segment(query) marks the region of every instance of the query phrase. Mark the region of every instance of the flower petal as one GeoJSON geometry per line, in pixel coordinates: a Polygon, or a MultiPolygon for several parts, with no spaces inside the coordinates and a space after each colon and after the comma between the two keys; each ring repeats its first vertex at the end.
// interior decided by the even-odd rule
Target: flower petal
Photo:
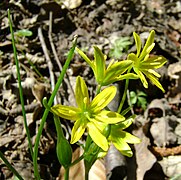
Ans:
{"type": "Polygon", "coordinates": [[[161,75],[152,69],[148,69],[148,72],[152,74],[158,78],[162,77],[161,76],[161,75]]]}
{"type": "Polygon", "coordinates": [[[160,56],[153,56],[155,57],[151,57],[147,59],[147,60],[142,62],[141,67],[143,69],[157,69],[163,66],[167,61],[164,57],[160,56]]]}
{"type": "Polygon", "coordinates": [[[103,136],[99,130],[98,130],[94,124],[95,123],[90,122],[87,124],[88,128],[89,134],[94,142],[101,148],[105,151],[109,150],[108,149],[108,142],[105,136],[103,136]]]}
{"type": "Polygon", "coordinates": [[[78,119],[75,123],[72,130],[71,139],[70,143],[73,144],[75,143],[80,139],[84,132],[86,127],[86,124],[84,120],[80,119],[78,119]]]}
{"type": "Polygon", "coordinates": [[[125,119],[125,117],[124,117],[118,113],[110,111],[104,110],[103,109],[100,113],[96,114],[95,119],[98,121],[105,122],[103,123],[109,124],[113,124],[117,123],[121,121],[124,121],[125,119]]]}
{"type": "Polygon", "coordinates": [[[117,78],[117,82],[118,80],[121,81],[119,80],[130,79],[138,79],[139,77],[139,76],[133,73],[129,73],[122,75],[117,78]]]}
{"type": "Polygon", "coordinates": [[[78,117],[78,115],[80,111],[80,109],[75,107],[61,105],[59,104],[57,105],[56,105],[52,107],[51,108],[52,112],[59,116],[68,120],[76,120],[78,117]]]}
{"type": "Polygon", "coordinates": [[[151,80],[154,85],[155,85],[164,92],[166,91],[164,89],[156,77],[152,74],[146,71],[143,71],[146,76],[151,80]]]}
{"type": "Polygon", "coordinates": [[[92,69],[94,69],[93,64],[93,62],[82,52],[84,51],[82,51],[76,47],[75,50],[76,48],[76,50],[83,59],[89,64],[92,69]]]}
{"type": "Polygon", "coordinates": [[[140,139],[134,136],[129,133],[125,132],[121,130],[116,130],[118,131],[112,130],[111,129],[111,134],[110,138],[115,146],[122,154],[127,156],[130,157],[131,157],[133,153],[132,153],[131,149],[127,143],[132,143],[132,144],[136,143],[140,143],[140,139]]]}
{"type": "Polygon", "coordinates": [[[95,112],[96,112],[101,110],[109,104],[112,99],[113,99],[116,94],[116,88],[115,86],[111,86],[107,88],[106,88],[95,97],[92,101],[90,107],[94,113],[95,112]]]}
{"type": "Polygon", "coordinates": [[[133,144],[139,143],[142,141],[140,139],[133,135],[127,132],[123,131],[121,131],[122,135],[120,136],[123,136],[125,141],[128,143],[133,144]]]}
{"type": "Polygon", "coordinates": [[[95,64],[96,74],[96,78],[97,82],[101,84],[102,80],[103,81],[105,74],[105,57],[101,50],[96,46],[94,46],[94,54],[95,64]]]}
{"type": "Polygon", "coordinates": [[[141,45],[142,45],[140,37],[136,32],[133,32],[133,35],[135,40],[137,52],[136,56],[138,57],[140,53],[141,49],[141,45]]]}
{"type": "Polygon", "coordinates": [[[112,143],[113,143],[116,148],[117,149],[121,152],[120,153],[126,156],[130,157],[134,154],[133,153],[130,147],[124,140],[124,139],[121,138],[117,136],[115,137],[111,136],[112,143]]]}
{"type": "Polygon", "coordinates": [[[136,72],[140,79],[143,84],[144,87],[147,88],[148,88],[148,83],[145,77],[141,71],[139,69],[135,68],[134,69],[135,73],[136,72]]]}
{"type": "Polygon", "coordinates": [[[127,128],[133,123],[135,116],[134,114],[133,116],[132,116],[125,120],[115,125],[112,125],[111,128],[113,131],[117,131],[119,129],[123,130],[123,129],[127,128]]]}
{"type": "Polygon", "coordinates": [[[139,57],[140,59],[144,59],[143,58],[147,53],[148,55],[147,51],[151,52],[150,51],[153,49],[154,46],[152,45],[154,42],[155,31],[153,29],[150,33],[145,45],[139,57]]]}
{"type": "Polygon", "coordinates": [[[82,108],[80,109],[85,109],[88,104],[90,103],[89,100],[89,96],[87,87],[84,80],[79,76],[78,76],[76,80],[76,83],[75,96],[78,107],[82,108]]]}
{"type": "Polygon", "coordinates": [[[105,77],[103,81],[102,85],[106,85],[110,84],[110,80],[111,82],[114,78],[115,79],[126,71],[130,66],[133,62],[134,61],[129,60],[125,60],[123,61],[117,62],[112,65],[108,68],[107,69],[105,73],[105,77]]]}

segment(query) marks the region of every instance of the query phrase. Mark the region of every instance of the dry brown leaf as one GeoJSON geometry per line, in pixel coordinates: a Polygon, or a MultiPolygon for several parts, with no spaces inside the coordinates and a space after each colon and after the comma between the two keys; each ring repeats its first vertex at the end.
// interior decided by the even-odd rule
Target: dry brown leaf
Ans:
{"type": "Polygon", "coordinates": [[[181,102],[181,94],[180,96],[181,90],[181,63],[179,60],[179,62],[172,64],[169,65],[168,70],[168,76],[173,80],[175,80],[175,84],[174,87],[171,88],[170,93],[170,95],[169,93],[170,97],[169,102],[174,104],[179,103],[181,102]]]}
{"type": "MultiPolygon", "coordinates": [[[[89,173],[89,180],[106,180],[106,171],[105,166],[103,160],[97,160],[93,166],[92,167],[89,173]]],[[[81,161],[72,167],[70,169],[69,176],[69,180],[83,180],[85,179],[84,172],[84,164],[83,160],[81,161]]],[[[73,154],[72,161],[76,160],[77,159],[82,155],[83,151],[81,148],[77,148],[74,152],[73,154]]],[[[64,172],[65,174],[64,168],[61,168],[60,171],[59,180],[64,180],[64,172]]]]}
{"type": "Polygon", "coordinates": [[[141,139],[143,141],[139,144],[135,144],[135,148],[136,156],[137,166],[138,164],[136,175],[137,173],[137,178],[138,180],[142,180],[143,179],[146,172],[151,169],[151,168],[157,160],[156,159],[154,155],[148,150],[148,146],[150,145],[150,141],[145,135],[142,128],[140,128],[136,131],[134,131],[134,135],[141,139]]]}

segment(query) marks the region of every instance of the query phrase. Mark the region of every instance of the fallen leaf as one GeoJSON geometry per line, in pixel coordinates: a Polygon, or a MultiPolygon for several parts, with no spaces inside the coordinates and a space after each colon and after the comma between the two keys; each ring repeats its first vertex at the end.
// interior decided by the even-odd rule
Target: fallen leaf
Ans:
{"type": "Polygon", "coordinates": [[[137,129],[139,130],[135,130],[133,134],[139,138],[141,139],[141,143],[137,144],[134,145],[135,149],[136,157],[137,167],[138,165],[136,173],[137,177],[138,180],[142,180],[143,179],[146,172],[151,169],[155,162],[157,161],[155,157],[150,151],[148,148],[148,147],[150,144],[150,140],[145,135],[142,128],[137,129]]]}

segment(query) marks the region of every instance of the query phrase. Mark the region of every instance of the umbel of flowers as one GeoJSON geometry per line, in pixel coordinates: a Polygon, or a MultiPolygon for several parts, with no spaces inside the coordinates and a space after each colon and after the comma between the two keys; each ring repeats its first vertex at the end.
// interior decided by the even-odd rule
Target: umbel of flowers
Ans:
{"type": "Polygon", "coordinates": [[[112,60],[108,66],[106,66],[106,57],[98,47],[94,45],[94,59],[90,60],[80,49],[76,48],[76,50],[81,57],[86,61],[93,71],[98,87],[97,95],[91,101],[88,93],[88,89],[85,82],[82,77],[78,76],[76,80],[75,95],[77,106],[75,107],[67,106],[59,104],[51,107],[51,111],[56,115],[62,118],[73,121],[74,125],[72,131],[70,144],[73,144],[79,141],[86,130],[88,133],[88,137],[85,144],[84,161],[86,161],[90,164],[88,170],[98,157],[102,157],[106,154],[111,143],[124,155],[129,157],[133,154],[128,143],[134,144],[140,142],[140,139],[123,130],[131,125],[134,120],[134,117],[125,118],[119,111],[115,112],[109,110],[107,106],[113,99],[115,97],[117,89],[112,83],[126,79],[140,79],[144,87],[148,88],[147,78],[160,89],[164,92],[164,90],[158,79],[161,76],[154,70],[162,67],[166,63],[166,59],[161,56],[150,56],[150,53],[154,46],[154,39],[155,31],[152,30],[143,48],[142,47],[140,36],[134,32],[133,34],[136,44],[137,52],[129,54],[126,60],[118,61],[112,60]],[[88,151],[94,152],[92,154],[88,151]]]}

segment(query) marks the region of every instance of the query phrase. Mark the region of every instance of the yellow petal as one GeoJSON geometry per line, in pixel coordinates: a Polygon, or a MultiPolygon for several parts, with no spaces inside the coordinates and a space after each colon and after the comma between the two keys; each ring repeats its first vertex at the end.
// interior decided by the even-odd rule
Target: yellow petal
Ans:
{"type": "Polygon", "coordinates": [[[105,136],[103,136],[99,130],[98,130],[94,124],[95,123],[90,122],[86,125],[88,126],[88,130],[89,134],[94,142],[101,148],[105,151],[109,150],[108,149],[108,142],[105,136]]]}
{"type": "Polygon", "coordinates": [[[152,45],[154,42],[155,31],[153,29],[150,33],[145,45],[141,53],[139,58],[142,59],[143,59],[143,58],[147,53],[147,49],[149,52],[153,49],[150,49],[154,47],[154,45],[152,45]]]}
{"type": "Polygon", "coordinates": [[[107,69],[105,73],[105,77],[103,81],[102,85],[107,85],[111,83],[109,82],[115,82],[113,81],[117,79],[116,78],[122,74],[126,71],[127,71],[127,70],[133,62],[134,61],[129,60],[126,60],[118,62],[115,63],[107,69]]]}
{"type": "Polygon", "coordinates": [[[75,50],[76,48],[76,50],[83,59],[89,64],[92,69],[93,67],[93,62],[82,52],[84,51],[82,51],[76,47],[75,50]]]}
{"type": "Polygon", "coordinates": [[[95,97],[91,103],[90,107],[93,112],[96,112],[101,110],[109,104],[116,94],[116,88],[115,86],[111,86],[111,87],[106,88],[100,93],[95,97]]]}
{"type": "Polygon", "coordinates": [[[133,153],[130,147],[123,139],[119,138],[118,139],[114,139],[114,141],[112,141],[114,145],[116,148],[117,149],[119,150],[121,154],[126,155],[124,156],[132,157],[133,153]]]}
{"type": "Polygon", "coordinates": [[[75,107],[61,105],[59,104],[57,105],[56,105],[51,108],[52,112],[59,116],[60,117],[64,118],[68,120],[76,120],[78,117],[79,112],[80,114],[80,109],[75,107]]]}
{"type": "Polygon", "coordinates": [[[155,71],[151,69],[148,69],[148,72],[152,74],[158,78],[162,77],[161,76],[160,74],[155,71]]]}
{"type": "Polygon", "coordinates": [[[129,156],[127,157],[131,157],[133,154],[130,147],[127,143],[131,143],[132,144],[136,143],[140,143],[140,139],[134,136],[129,133],[122,131],[118,129],[119,130],[115,130],[113,131],[112,129],[111,133],[110,138],[113,143],[118,150],[124,155],[129,156]]]}
{"type": "Polygon", "coordinates": [[[144,72],[147,77],[151,80],[154,85],[155,85],[164,92],[165,92],[164,88],[162,86],[155,76],[154,75],[149,73],[150,72],[144,72]]]}
{"type": "Polygon", "coordinates": [[[94,46],[94,54],[95,64],[96,74],[96,78],[97,82],[101,84],[102,80],[103,81],[105,74],[105,57],[101,50],[96,46],[94,46]]]}
{"type": "Polygon", "coordinates": [[[71,139],[70,143],[73,144],[75,143],[80,139],[84,132],[86,127],[86,125],[85,121],[81,120],[83,119],[78,119],[75,123],[72,130],[71,139]]]}
{"type": "Polygon", "coordinates": [[[117,123],[121,121],[124,121],[125,119],[125,117],[124,117],[118,113],[110,111],[104,110],[100,112],[101,113],[96,114],[95,119],[98,121],[105,122],[103,123],[109,124],[113,124],[117,123]]]}
{"type": "MultiPolygon", "coordinates": [[[[123,131],[121,131],[122,135],[124,138],[124,140],[128,143],[132,144],[136,144],[141,142],[141,140],[135,136],[127,132],[123,131]]],[[[120,136],[121,136],[121,135],[120,134],[120,136]]]]}
{"type": "Polygon", "coordinates": [[[117,82],[118,81],[126,79],[137,79],[140,77],[136,74],[132,73],[129,73],[122,75],[117,78],[117,82]]]}
{"type": "Polygon", "coordinates": [[[160,56],[153,56],[155,57],[151,57],[147,59],[147,60],[142,62],[141,67],[143,69],[157,69],[163,66],[167,61],[164,57],[160,56]]]}
{"type": "Polygon", "coordinates": [[[135,73],[136,72],[140,79],[143,84],[144,87],[147,88],[148,88],[148,83],[145,77],[141,71],[136,68],[134,68],[135,73]]]}
{"type": "Polygon", "coordinates": [[[136,56],[138,57],[140,53],[141,49],[141,45],[142,45],[140,37],[137,33],[133,32],[134,40],[135,38],[137,52],[136,56]]]}
{"type": "Polygon", "coordinates": [[[78,76],[76,80],[76,84],[75,95],[76,101],[79,108],[83,109],[87,108],[85,107],[88,106],[89,102],[89,96],[87,87],[84,80],[79,76],[78,76]]]}

